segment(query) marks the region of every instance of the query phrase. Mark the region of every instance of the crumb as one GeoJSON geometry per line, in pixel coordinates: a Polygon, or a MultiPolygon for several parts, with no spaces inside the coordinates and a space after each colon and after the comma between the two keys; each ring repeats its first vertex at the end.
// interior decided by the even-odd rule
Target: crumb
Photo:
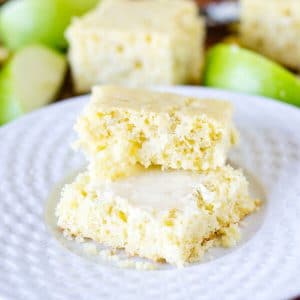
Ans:
{"type": "Polygon", "coordinates": [[[221,246],[226,247],[226,248],[235,246],[240,238],[240,231],[238,225],[239,224],[231,224],[229,227],[225,228],[224,227],[221,231],[222,234],[220,242],[221,246]]]}
{"type": "Polygon", "coordinates": [[[149,262],[136,262],[135,264],[135,268],[138,270],[156,270],[157,268],[158,267],[154,264],[149,262]]]}
{"type": "Polygon", "coordinates": [[[121,260],[118,264],[119,267],[122,268],[134,268],[135,266],[135,262],[131,260],[127,259],[123,260],[121,260]]]}
{"type": "Polygon", "coordinates": [[[115,263],[117,267],[123,268],[141,270],[153,270],[157,269],[157,267],[154,263],[148,262],[136,262],[132,259],[121,259],[119,255],[117,253],[116,249],[107,249],[99,251],[99,256],[106,261],[115,263]]]}
{"type": "Polygon", "coordinates": [[[119,261],[118,266],[122,268],[129,268],[139,270],[144,270],[142,271],[149,270],[155,270],[159,267],[153,263],[149,262],[136,262],[132,260],[126,259],[119,261]]]}
{"type": "Polygon", "coordinates": [[[209,255],[208,258],[210,261],[214,259],[214,256],[213,255],[209,255]]]}
{"type": "Polygon", "coordinates": [[[103,249],[105,250],[100,250],[99,253],[98,253],[101,258],[105,260],[110,262],[113,261],[118,261],[119,259],[118,255],[117,255],[115,250],[113,249],[103,249]]]}
{"type": "Polygon", "coordinates": [[[75,241],[79,243],[83,243],[85,241],[83,237],[77,236],[75,239],[75,241]]]}
{"type": "Polygon", "coordinates": [[[85,253],[85,254],[89,255],[93,255],[93,256],[98,254],[97,247],[93,244],[89,243],[85,243],[84,245],[83,243],[83,249],[85,253]]]}
{"type": "Polygon", "coordinates": [[[64,230],[63,231],[63,236],[68,240],[74,240],[74,237],[68,232],[70,231],[64,230]]]}

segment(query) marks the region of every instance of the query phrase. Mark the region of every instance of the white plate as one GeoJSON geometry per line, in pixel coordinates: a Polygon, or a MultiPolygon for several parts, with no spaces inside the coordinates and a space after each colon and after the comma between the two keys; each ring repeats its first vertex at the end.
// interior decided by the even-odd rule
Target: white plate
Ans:
{"type": "Polygon", "coordinates": [[[241,134],[240,146],[233,152],[230,159],[234,164],[243,168],[250,174],[252,191],[265,196],[264,209],[258,214],[248,219],[244,230],[244,238],[237,248],[217,251],[213,259],[207,259],[202,263],[194,264],[182,269],[169,268],[147,272],[117,268],[112,265],[77,255],[67,249],[73,247],[72,242],[62,247],[54,225],[53,217],[48,218],[49,229],[45,224],[44,214],[47,200],[58,185],[81,167],[84,161],[81,155],[72,151],[68,145],[75,139],[72,127],[76,117],[89,97],[85,96],[56,104],[28,115],[0,129],[0,295],[0,299],[144,299],[286,299],[300,294],[300,115],[300,110],[268,99],[203,88],[178,87],[167,90],[199,97],[207,97],[227,99],[233,102],[236,108],[236,122],[241,134]]]}

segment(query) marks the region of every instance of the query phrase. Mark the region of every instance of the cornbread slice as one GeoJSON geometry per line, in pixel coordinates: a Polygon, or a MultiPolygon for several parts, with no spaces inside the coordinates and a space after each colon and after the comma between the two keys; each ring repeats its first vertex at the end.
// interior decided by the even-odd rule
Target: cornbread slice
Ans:
{"type": "Polygon", "coordinates": [[[113,179],[129,175],[137,163],[147,168],[151,165],[159,165],[163,168],[194,170],[202,170],[213,169],[225,163],[227,151],[235,142],[235,131],[232,124],[232,107],[230,103],[224,101],[208,100],[202,100],[190,97],[144,90],[110,86],[103,86],[93,88],[91,100],[75,126],[79,136],[78,147],[82,149],[89,161],[89,169],[93,177],[98,178],[104,177],[113,179]]]}
{"type": "Polygon", "coordinates": [[[265,1],[259,0],[241,0],[241,23],[240,30],[242,43],[246,46],[255,50],[267,56],[276,61],[296,70],[300,70],[300,1],[296,0],[269,0],[265,1]]]}
{"type": "Polygon", "coordinates": [[[98,242],[117,248],[124,248],[129,255],[137,255],[159,261],[164,260],[174,265],[181,266],[188,262],[200,260],[207,248],[217,244],[232,246],[239,238],[238,227],[237,223],[245,216],[257,208],[258,202],[250,198],[248,192],[248,184],[241,171],[235,170],[229,166],[225,166],[214,171],[209,171],[201,173],[179,170],[168,170],[162,171],[158,168],[142,169],[135,175],[112,182],[105,181],[96,183],[91,178],[88,172],[80,174],[73,183],[65,186],[60,202],[57,207],[58,226],[71,235],[78,237],[90,238],[98,242]]]}
{"type": "Polygon", "coordinates": [[[203,50],[205,30],[204,21],[198,14],[198,10],[196,4],[188,0],[102,0],[95,10],[81,18],[74,19],[66,34],[69,45],[69,58],[76,91],[81,92],[88,92],[93,85],[98,83],[123,84],[133,86],[140,86],[160,84],[172,84],[195,83],[200,81],[201,70],[203,62],[203,50]]]}

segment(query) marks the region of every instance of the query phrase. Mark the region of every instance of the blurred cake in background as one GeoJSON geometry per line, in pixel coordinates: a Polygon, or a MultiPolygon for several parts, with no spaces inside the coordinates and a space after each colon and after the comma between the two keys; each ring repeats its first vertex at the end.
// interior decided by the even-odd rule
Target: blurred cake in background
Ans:
{"type": "Polygon", "coordinates": [[[103,0],[97,8],[83,17],[75,19],[67,31],[66,35],[69,42],[69,59],[76,92],[88,92],[93,85],[101,83],[107,83],[124,84],[132,86],[199,83],[203,61],[203,50],[205,31],[204,20],[198,15],[198,7],[194,1],[184,0],[142,0],[138,1],[126,0],[103,0]]]}
{"type": "Polygon", "coordinates": [[[241,38],[243,45],[255,50],[288,67],[300,71],[300,0],[270,0],[266,1],[258,0],[241,0],[241,24],[240,28],[241,38]]]}

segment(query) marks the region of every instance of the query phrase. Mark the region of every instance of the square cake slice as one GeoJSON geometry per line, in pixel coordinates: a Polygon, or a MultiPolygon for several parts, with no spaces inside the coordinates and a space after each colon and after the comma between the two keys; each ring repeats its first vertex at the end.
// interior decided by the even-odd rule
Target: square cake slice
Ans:
{"type": "Polygon", "coordinates": [[[241,23],[240,28],[241,38],[243,45],[255,50],[284,65],[300,72],[300,0],[241,0],[241,23]]]}
{"type": "Polygon", "coordinates": [[[136,255],[158,261],[164,261],[181,267],[186,263],[200,260],[206,249],[214,245],[232,246],[239,239],[238,222],[244,217],[257,208],[259,202],[250,198],[248,192],[248,184],[241,171],[235,170],[229,166],[225,166],[214,171],[209,171],[201,173],[179,170],[168,170],[162,171],[158,168],[144,169],[139,170],[135,175],[112,182],[92,181],[88,172],[80,174],[73,183],[65,186],[60,202],[57,207],[58,226],[72,236],[88,238],[115,248],[124,248],[129,255],[136,255]]]}
{"type": "Polygon", "coordinates": [[[102,0],[96,9],[81,18],[75,18],[67,31],[66,36],[70,46],[68,55],[76,92],[88,92],[93,85],[108,83],[136,86],[163,84],[167,85],[172,84],[199,83],[203,61],[203,54],[205,30],[204,20],[199,16],[197,5],[190,0],[102,0]]]}
{"type": "Polygon", "coordinates": [[[129,175],[132,169],[137,164],[147,167],[151,165],[158,165],[164,168],[202,171],[224,165],[229,148],[235,143],[235,132],[232,122],[232,107],[229,102],[213,100],[204,100],[173,94],[121,87],[107,86],[93,88],[92,99],[79,119],[75,127],[79,135],[78,145],[85,153],[89,161],[89,170],[93,177],[115,179],[119,177],[129,175]]]}

